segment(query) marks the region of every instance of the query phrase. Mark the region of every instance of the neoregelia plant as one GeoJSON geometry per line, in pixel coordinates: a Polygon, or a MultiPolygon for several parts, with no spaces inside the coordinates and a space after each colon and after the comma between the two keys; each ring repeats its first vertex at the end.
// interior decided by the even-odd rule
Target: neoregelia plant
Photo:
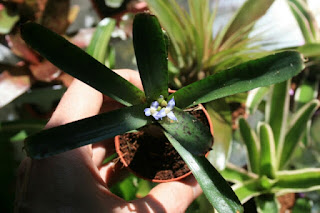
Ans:
{"type": "Polygon", "coordinates": [[[209,201],[220,212],[243,212],[241,204],[228,184],[208,161],[204,155],[212,146],[212,137],[208,128],[182,109],[237,93],[247,91],[254,88],[284,81],[299,73],[304,67],[302,56],[297,52],[290,51],[277,53],[266,57],[244,63],[238,66],[217,73],[187,86],[169,95],[168,90],[168,40],[164,34],[156,17],[149,14],[144,13],[136,15],[133,25],[133,40],[136,58],[144,90],[143,92],[130,83],[60,36],[37,24],[33,23],[24,24],[21,28],[22,36],[27,43],[59,68],[126,106],[120,109],[105,113],[50,129],[44,130],[26,139],[25,148],[29,156],[36,159],[47,157],[72,149],[119,135],[155,123],[159,125],[169,140],[187,164],[202,188],[209,201]]]}

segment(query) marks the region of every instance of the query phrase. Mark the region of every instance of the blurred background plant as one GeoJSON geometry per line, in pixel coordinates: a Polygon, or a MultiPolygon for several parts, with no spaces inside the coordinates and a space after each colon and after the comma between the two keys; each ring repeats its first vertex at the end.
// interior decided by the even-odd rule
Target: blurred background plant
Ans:
{"type": "MultiPolygon", "coordinates": [[[[11,193],[1,193],[3,203],[10,210],[14,195],[14,181],[15,169],[24,156],[19,142],[29,134],[41,129],[72,79],[25,46],[17,30],[18,25],[28,20],[36,21],[65,36],[75,44],[83,48],[88,47],[91,39],[100,39],[110,46],[101,52],[99,61],[105,63],[110,67],[136,69],[131,38],[131,32],[132,12],[144,10],[147,2],[150,10],[158,16],[163,27],[167,32],[171,42],[169,71],[171,75],[170,81],[172,89],[181,87],[203,78],[208,75],[251,59],[257,58],[276,50],[286,48],[297,49],[308,57],[307,68],[302,74],[292,80],[291,87],[291,99],[295,98],[293,112],[297,111],[302,105],[318,96],[318,29],[315,19],[306,4],[317,1],[291,0],[235,0],[213,1],[205,0],[193,1],[181,0],[147,1],[125,0],[92,0],[91,4],[85,0],[36,1],[10,0],[0,2],[1,7],[0,20],[1,41],[0,52],[0,137],[3,154],[1,169],[4,174],[3,188],[11,193]],[[100,19],[111,16],[116,19],[103,22],[98,25],[100,19]],[[102,27],[106,22],[113,26],[108,29],[102,27]],[[291,20],[297,19],[297,24],[291,20]],[[92,35],[96,27],[95,36],[92,35]],[[289,14],[291,8],[293,15],[289,14]]],[[[259,103],[249,104],[246,93],[221,99],[206,105],[214,124],[215,136],[214,150],[209,154],[209,160],[220,170],[224,169],[230,153],[231,162],[245,160],[244,148],[239,141],[236,119],[240,114],[255,120],[263,120],[265,99],[266,95],[270,89],[263,88],[251,93],[258,93],[255,99],[259,103]],[[252,115],[252,108],[259,108],[252,115]]],[[[320,137],[317,128],[320,124],[319,116],[314,116],[307,126],[310,133],[303,137],[304,143],[299,143],[293,158],[295,159],[291,165],[296,169],[319,166],[318,154],[320,137]]],[[[115,193],[128,200],[144,195],[152,188],[153,184],[130,175],[112,188],[115,193]]],[[[212,207],[203,195],[189,207],[189,212],[213,212],[212,207]]],[[[318,194],[306,194],[314,200],[320,200],[318,194]]],[[[96,50],[89,47],[88,52],[96,50]]]]}

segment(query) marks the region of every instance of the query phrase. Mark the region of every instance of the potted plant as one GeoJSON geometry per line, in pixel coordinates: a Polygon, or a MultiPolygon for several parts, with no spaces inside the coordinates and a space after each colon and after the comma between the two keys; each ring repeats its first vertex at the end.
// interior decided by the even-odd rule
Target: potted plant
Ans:
{"type": "Polygon", "coordinates": [[[162,30],[156,17],[143,12],[135,17],[133,27],[133,40],[137,62],[144,90],[143,92],[119,76],[77,47],[73,45],[60,36],[37,24],[33,23],[24,24],[21,28],[22,36],[28,44],[58,67],[126,106],[126,107],[50,129],[45,130],[29,137],[25,141],[25,149],[30,157],[37,159],[43,158],[85,145],[106,139],[151,125],[156,125],[167,138],[188,166],[199,183],[211,204],[220,212],[242,212],[242,208],[236,196],[228,184],[203,155],[211,148],[212,140],[209,128],[184,111],[186,108],[240,92],[247,91],[256,87],[268,85],[284,81],[299,73],[304,67],[302,56],[297,52],[292,51],[282,52],[247,62],[235,67],[217,73],[180,89],[173,94],[168,94],[168,84],[167,49],[170,44],[162,30]]]}
{"type": "MultiPolygon", "coordinates": [[[[320,105],[319,100],[313,99],[303,105],[295,112],[290,115],[290,92],[291,80],[274,85],[270,89],[269,96],[265,104],[265,121],[257,123],[256,132],[243,117],[239,119],[239,128],[241,137],[247,150],[247,171],[232,164],[228,164],[227,168],[221,174],[231,182],[236,183],[232,187],[238,196],[242,204],[248,201],[249,199],[254,198],[257,208],[261,212],[279,212],[280,206],[276,198],[282,194],[312,191],[320,188],[320,169],[314,168],[294,169],[294,166],[287,166],[294,155],[299,143],[306,132],[308,124],[312,116],[320,105]]],[[[261,95],[258,90],[254,90],[249,93],[248,105],[250,105],[254,99],[258,99],[261,95]]]]}

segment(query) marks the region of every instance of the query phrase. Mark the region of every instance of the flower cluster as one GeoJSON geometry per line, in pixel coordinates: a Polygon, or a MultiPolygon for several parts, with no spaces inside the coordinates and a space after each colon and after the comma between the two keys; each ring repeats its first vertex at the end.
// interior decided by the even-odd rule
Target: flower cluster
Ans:
{"type": "Polygon", "coordinates": [[[167,117],[172,120],[177,120],[177,119],[172,111],[175,105],[175,101],[173,96],[172,100],[171,98],[168,103],[164,100],[163,96],[161,95],[158,100],[155,101],[151,103],[150,108],[146,108],[144,111],[145,115],[148,116],[152,115],[156,120],[163,120],[161,119],[167,116],[167,117]]]}

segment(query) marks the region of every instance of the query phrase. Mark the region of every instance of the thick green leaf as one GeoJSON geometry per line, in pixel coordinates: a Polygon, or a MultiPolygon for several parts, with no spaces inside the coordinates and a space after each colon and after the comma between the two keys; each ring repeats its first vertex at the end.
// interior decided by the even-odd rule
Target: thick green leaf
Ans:
{"type": "Polygon", "coordinates": [[[237,12],[224,30],[225,32],[223,35],[222,40],[225,41],[227,40],[240,29],[244,28],[251,25],[261,17],[265,14],[274,1],[275,0],[247,0],[243,5],[237,12]]]}
{"type": "Polygon", "coordinates": [[[165,132],[166,136],[188,166],[197,180],[207,198],[217,211],[221,213],[228,213],[243,212],[243,209],[237,197],[227,182],[223,178],[219,173],[210,163],[204,156],[197,156],[193,155],[189,152],[173,137],[169,133],[165,132]]]}
{"type": "Polygon", "coordinates": [[[146,13],[142,13],[135,16],[133,26],[133,41],[137,63],[146,96],[149,102],[156,100],[162,94],[165,99],[168,95],[168,76],[167,47],[165,38],[158,20],[155,16],[146,13]]]}
{"type": "Polygon", "coordinates": [[[260,151],[260,147],[259,140],[253,129],[252,129],[244,118],[240,118],[239,121],[239,128],[241,137],[246,146],[248,158],[248,163],[249,171],[259,174],[260,151]]]}
{"type": "Polygon", "coordinates": [[[137,104],[143,102],[145,98],[144,93],[132,84],[121,77],[76,46],[72,44],[62,37],[46,28],[36,23],[29,22],[21,26],[21,33],[24,40],[33,48],[55,65],[62,70],[100,91],[106,95],[116,100],[125,105],[137,104]]]}
{"type": "Polygon", "coordinates": [[[174,95],[176,102],[176,106],[183,108],[201,103],[203,103],[234,94],[250,90],[257,87],[266,86],[284,81],[298,74],[304,67],[302,56],[298,52],[290,51],[285,51],[247,62],[223,71],[191,84],[177,91],[174,95]]]}
{"type": "Polygon", "coordinates": [[[185,112],[178,108],[174,108],[173,111],[178,121],[172,121],[168,119],[165,119],[160,123],[163,128],[178,141],[180,142],[182,146],[192,153],[198,155],[204,155],[212,148],[213,138],[210,132],[210,129],[206,126],[199,120],[193,116],[186,112],[185,112]]]}
{"type": "Polygon", "coordinates": [[[272,192],[279,194],[279,195],[288,193],[303,192],[311,191],[320,189],[320,169],[318,168],[307,168],[309,169],[304,169],[292,171],[281,171],[277,173],[277,177],[278,181],[274,184],[272,188],[272,192]]]}
{"type": "Polygon", "coordinates": [[[289,90],[290,90],[291,80],[289,80],[284,82],[277,84],[273,86],[272,91],[266,105],[266,122],[271,126],[273,133],[275,142],[276,150],[280,153],[283,146],[283,145],[287,123],[288,114],[290,97],[289,90]]]}
{"type": "Polygon", "coordinates": [[[278,157],[278,159],[280,159],[279,165],[279,169],[283,168],[290,159],[297,145],[304,133],[308,122],[311,117],[315,111],[319,106],[319,102],[318,100],[314,100],[304,105],[300,110],[295,113],[290,122],[289,129],[288,127],[288,131],[286,134],[284,143],[282,151],[278,157]]]}
{"type": "Polygon", "coordinates": [[[261,195],[255,198],[256,203],[257,207],[257,211],[260,213],[278,213],[280,209],[278,208],[280,207],[277,199],[275,195],[273,194],[264,194],[266,195],[261,195]]]}
{"type": "Polygon", "coordinates": [[[111,35],[115,27],[116,22],[114,19],[108,18],[103,18],[105,19],[101,20],[97,26],[93,36],[88,47],[87,48],[87,53],[89,54],[101,63],[104,64],[107,56],[108,45],[111,37],[111,35]]]}
{"type": "Polygon", "coordinates": [[[269,92],[270,88],[268,87],[261,87],[254,89],[250,91],[249,91],[246,103],[246,108],[250,114],[253,114],[255,112],[259,105],[262,101],[266,94],[269,92]]]}
{"type": "Polygon", "coordinates": [[[260,143],[261,147],[260,156],[260,163],[259,172],[260,176],[264,176],[264,175],[271,179],[274,179],[275,177],[276,170],[277,166],[276,154],[275,143],[273,133],[271,127],[266,123],[261,123],[259,126],[260,143]]]}
{"type": "Polygon", "coordinates": [[[226,103],[224,99],[220,99],[215,101],[207,103],[205,106],[210,117],[213,126],[214,132],[214,141],[213,150],[209,154],[207,158],[219,171],[224,170],[228,160],[228,156],[230,151],[230,146],[232,139],[232,129],[231,124],[232,122],[231,111],[228,104],[226,103]]]}
{"type": "Polygon", "coordinates": [[[101,141],[132,130],[137,129],[146,125],[148,121],[143,112],[145,105],[136,105],[130,107],[122,108],[117,110],[87,118],[60,126],[44,130],[34,135],[32,135],[25,140],[25,148],[29,156],[36,159],[47,157],[89,144],[101,141]]]}
{"type": "Polygon", "coordinates": [[[241,183],[245,181],[258,178],[258,177],[256,174],[249,172],[242,168],[240,168],[232,164],[228,163],[226,168],[222,171],[220,172],[223,177],[227,180],[234,183],[241,183]]]}

